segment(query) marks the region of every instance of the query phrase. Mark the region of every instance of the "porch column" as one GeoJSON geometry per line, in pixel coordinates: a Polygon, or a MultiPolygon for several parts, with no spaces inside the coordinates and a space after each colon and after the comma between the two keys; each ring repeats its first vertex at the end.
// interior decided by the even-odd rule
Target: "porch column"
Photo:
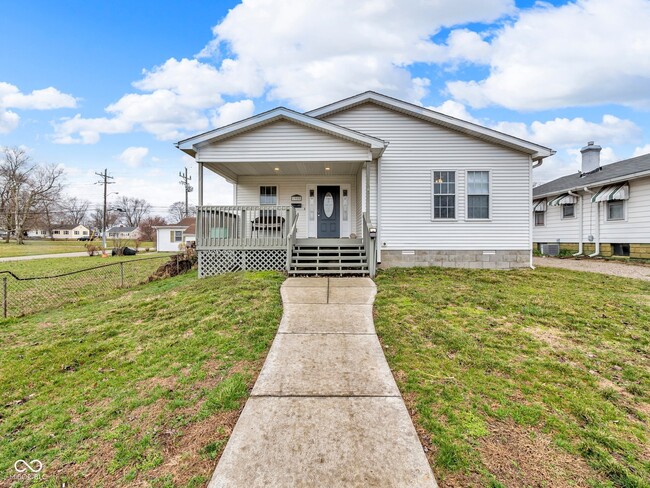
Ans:
{"type": "Polygon", "coordinates": [[[366,170],[365,174],[366,178],[366,183],[365,187],[366,193],[365,197],[366,199],[366,210],[367,218],[370,223],[371,219],[370,200],[371,193],[370,189],[371,181],[371,166],[372,162],[367,160],[366,165],[366,170]]]}
{"type": "Polygon", "coordinates": [[[198,205],[201,206],[203,205],[203,171],[204,163],[200,162],[198,164],[198,187],[199,185],[198,192],[198,205]]]}

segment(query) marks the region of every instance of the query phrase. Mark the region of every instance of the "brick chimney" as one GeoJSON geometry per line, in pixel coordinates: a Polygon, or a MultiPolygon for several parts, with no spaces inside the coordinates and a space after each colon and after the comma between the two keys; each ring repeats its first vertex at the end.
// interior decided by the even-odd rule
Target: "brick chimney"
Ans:
{"type": "Polygon", "coordinates": [[[594,141],[589,141],[586,146],[579,151],[582,153],[582,162],[581,171],[583,174],[590,173],[596,171],[600,169],[600,153],[602,149],[601,146],[594,144],[594,141]]]}

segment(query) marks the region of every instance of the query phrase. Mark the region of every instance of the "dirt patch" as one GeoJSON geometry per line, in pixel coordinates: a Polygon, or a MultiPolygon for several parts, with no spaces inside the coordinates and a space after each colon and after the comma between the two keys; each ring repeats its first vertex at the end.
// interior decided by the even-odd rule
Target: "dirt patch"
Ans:
{"type": "Polygon", "coordinates": [[[544,343],[555,350],[565,351],[573,348],[573,344],[566,336],[559,332],[552,329],[537,327],[528,327],[524,329],[537,340],[544,343]]]}
{"type": "Polygon", "coordinates": [[[177,376],[170,376],[168,377],[152,377],[142,381],[138,382],[137,388],[139,392],[147,392],[154,389],[154,388],[159,387],[165,390],[173,391],[176,387],[178,380],[177,376]]]}
{"type": "Polygon", "coordinates": [[[553,445],[550,436],[531,428],[526,428],[511,422],[502,422],[492,421],[489,425],[490,435],[479,440],[479,452],[483,463],[499,482],[507,486],[550,487],[566,486],[585,487],[593,486],[590,481],[603,479],[600,475],[588,466],[585,460],[561,450],[553,445]]]}

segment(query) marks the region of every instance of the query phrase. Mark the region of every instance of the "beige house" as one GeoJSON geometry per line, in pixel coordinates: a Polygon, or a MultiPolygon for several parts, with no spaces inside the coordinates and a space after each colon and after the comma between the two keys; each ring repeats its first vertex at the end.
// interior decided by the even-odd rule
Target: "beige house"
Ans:
{"type": "Polygon", "coordinates": [[[52,238],[55,239],[65,240],[66,239],[78,239],[82,237],[90,237],[90,229],[83,225],[79,224],[73,224],[71,225],[58,225],[53,228],[52,233],[52,238]]]}
{"type": "Polygon", "coordinates": [[[374,92],[366,92],[302,114],[282,107],[179,142],[177,147],[194,158],[199,166],[199,206],[196,226],[200,276],[238,269],[283,269],[292,274],[373,274],[376,266],[427,265],[504,268],[530,266],[532,257],[532,168],[554,152],[540,145],[374,92]],[[203,186],[204,170],[217,173],[235,186],[233,206],[205,205],[211,198],[210,189],[203,186]]]}

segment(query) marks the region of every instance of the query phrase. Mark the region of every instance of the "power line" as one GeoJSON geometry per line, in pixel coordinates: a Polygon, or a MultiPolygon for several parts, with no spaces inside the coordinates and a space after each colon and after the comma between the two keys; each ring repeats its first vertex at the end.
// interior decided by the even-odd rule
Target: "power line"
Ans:
{"type": "Polygon", "coordinates": [[[180,172],[179,173],[181,180],[179,183],[184,186],[185,192],[185,217],[189,216],[188,194],[193,191],[193,187],[189,183],[191,176],[188,176],[188,170],[186,166],[184,173],[180,172]]]}
{"type": "Polygon", "coordinates": [[[107,169],[105,169],[104,173],[94,173],[98,176],[103,180],[95,183],[98,184],[103,184],[103,202],[102,239],[102,244],[104,249],[106,249],[106,234],[107,212],[107,188],[109,184],[113,184],[116,183],[108,180],[115,178],[108,175],[107,169]]]}

